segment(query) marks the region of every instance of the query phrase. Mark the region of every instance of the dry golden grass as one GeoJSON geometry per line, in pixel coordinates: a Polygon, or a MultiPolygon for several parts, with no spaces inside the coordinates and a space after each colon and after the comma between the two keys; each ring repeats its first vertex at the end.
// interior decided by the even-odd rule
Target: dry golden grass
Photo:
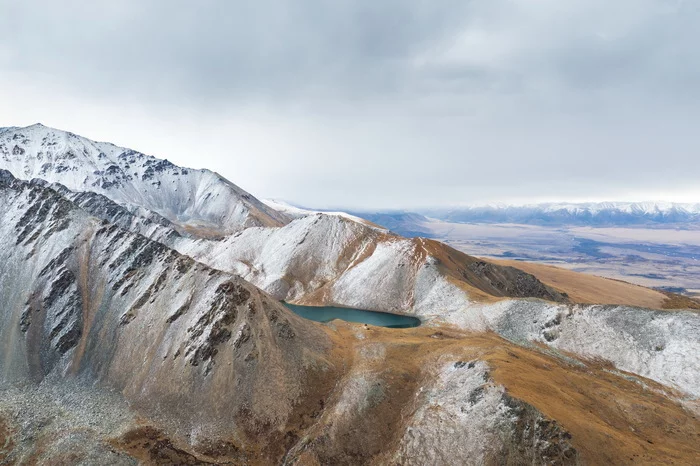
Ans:
{"type": "Polygon", "coordinates": [[[700,301],[681,295],[673,293],[665,292],[664,293],[667,297],[666,301],[663,304],[663,309],[685,309],[700,310],[700,301]]]}
{"type": "MultiPolygon", "coordinates": [[[[381,365],[404,375],[401,384],[414,387],[423,372],[449,357],[458,360],[480,359],[488,363],[494,380],[505,387],[510,395],[532,405],[547,417],[555,420],[572,435],[572,443],[579,452],[584,464],[696,464],[700,454],[700,419],[673,399],[679,394],[650,380],[614,373],[608,364],[588,361],[578,365],[534,348],[524,348],[509,342],[494,334],[473,334],[450,329],[422,328],[395,330],[372,327],[365,330],[366,338],[348,346],[353,337],[348,332],[350,325],[340,324],[334,338],[342,341],[351,361],[359,346],[380,343],[387,347],[386,358],[381,365]]],[[[385,441],[391,443],[394,433],[387,431],[385,441]]]]}
{"type": "Polygon", "coordinates": [[[642,307],[654,309],[671,309],[684,308],[678,300],[669,304],[667,295],[659,291],[622,281],[577,272],[549,265],[518,261],[488,259],[493,263],[515,267],[535,276],[544,283],[566,293],[573,302],[588,304],[618,304],[642,307]]]}

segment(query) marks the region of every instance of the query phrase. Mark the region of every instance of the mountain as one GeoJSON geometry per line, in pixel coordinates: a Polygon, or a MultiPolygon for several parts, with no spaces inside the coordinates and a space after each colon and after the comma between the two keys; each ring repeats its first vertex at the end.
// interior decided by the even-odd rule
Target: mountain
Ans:
{"type": "Polygon", "coordinates": [[[279,299],[310,305],[337,305],[379,311],[409,313],[425,316],[467,306],[471,301],[491,297],[534,297],[563,302],[567,300],[561,293],[543,284],[533,276],[513,267],[505,267],[474,258],[438,242],[421,238],[404,238],[381,229],[335,215],[315,214],[296,219],[282,228],[250,228],[222,239],[180,240],[173,246],[178,250],[218,269],[235,273],[279,299]]]}
{"type": "Polygon", "coordinates": [[[40,178],[48,182],[59,183],[75,192],[88,191],[103,194],[117,203],[143,207],[164,217],[186,232],[201,236],[214,236],[230,233],[249,226],[279,226],[289,222],[287,217],[265,205],[241,189],[210,170],[197,170],[178,167],[169,162],[110,144],[92,141],[74,134],[36,124],[25,128],[0,128],[0,165],[20,179],[40,178]]]}
{"type": "Polygon", "coordinates": [[[510,223],[554,226],[560,225],[602,226],[653,225],[679,224],[684,225],[700,225],[700,203],[688,204],[661,202],[644,202],[640,203],[618,202],[606,202],[604,203],[553,203],[518,206],[504,205],[492,205],[430,210],[427,215],[445,221],[469,223],[510,223]]]}
{"type": "Polygon", "coordinates": [[[4,384],[43,384],[69,377],[100,387],[119,390],[139,412],[166,417],[177,423],[183,431],[198,429],[203,436],[228,437],[234,435],[251,444],[265,437],[272,444],[279,443],[279,430],[307,414],[299,404],[299,396],[317,397],[326,385],[311,379],[328,376],[334,369],[329,363],[330,339],[321,328],[289,312],[286,308],[240,278],[207,267],[156,242],[93,217],[54,190],[38,184],[18,180],[6,171],[0,171],[0,237],[4,240],[0,258],[5,265],[0,276],[3,306],[0,312],[0,334],[3,342],[0,363],[0,381],[4,384]],[[275,383],[270,383],[269,374],[275,374],[275,383]],[[249,438],[256,430],[256,441],[249,438]]]}
{"type": "Polygon", "coordinates": [[[130,150],[92,141],[70,133],[35,125],[27,128],[10,128],[0,133],[0,166],[22,179],[38,178],[72,192],[66,195],[88,209],[90,202],[100,206],[108,200],[112,202],[109,209],[92,209],[90,213],[108,221],[118,221],[119,225],[145,235],[217,269],[235,273],[279,299],[314,305],[339,305],[381,311],[429,314],[439,311],[435,306],[457,308],[483,296],[516,297],[537,297],[559,301],[567,300],[560,293],[540,283],[535,277],[511,267],[504,267],[475,259],[437,242],[420,239],[406,239],[348,214],[312,212],[269,201],[267,205],[212,172],[183,168],[130,150]]]}
{"type": "MultiPolygon", "coordinates": [[[[582,293],[571,278],[561,290],[555,272],[531,274],[514,267],[474,258],[431,239],[403,237],[347,215],[265,208],[281,222],[273,226],[212,218],[205,231],[171,213],[175,211],[207,213],[230,202],[155,208],[171,202],[129,196],[130,188],[72,189],[53,164],[39,180],[0,170],[0,261],[0,449],[0,464],[322,464],[693,464],[698,455],[700,363],[700,314],[690,310],[649,310],[619,302],[612,305],[579,304],[582,293]],[[418,328],[392,329],[334,321],[324,325],[298,317],[277,300],[319,305],[339,305],[414,314],[423,322],[418,328]]],[[[605,280],[609,295],[626,299],[632,286],[605,280]]],[[[155,181],[190,175],[177,167],[178,174],[156,172],[155,181]]],[[[236,205],[240,193],[231,189],[220,192],[236,205]]],[[[74,165],[73,178],[84,179],[83,165],[74,165]]],[[[1,162],[12,168],[21,165],[19,156],[1,162]]],[[[169,196],[171,191],[153,191],[152,196],[169,196]]]]}
{"type": "MultiPolygon", "coordinates": [[[[567,308],[522,301],[480,309],[493,328],[509,337],[436,326],[400,331],[338,323],[326,326],[301,319],[240,278],[210,268],[153,241],[92,216],[45,183],[21,181],[0,170],[0,234],[5,246],[0,252],[2,305],[0,319],[0,460],[12,464],[316,464],[452,464],[457,460],[484,464],[562,464],[672,461],[688,465],[698,453],[696,438],[699,424],[666,388],[625,376],[590,362],[579,362],[511,342],[543,333],[542,344],[561,341],[557,347],[569,351],[599,349],[599,332],[588,331],[567,308]]],[[[692,345],[693,326],[683,327],[673,314],[643,312],[643,333],[660,336],[653,351],[676,361],[650,365],[671,374],[685,374],[684,386],[695,387],[695,367],[678,364],[698,353],[692,345]]],[[[638,327],[637,310],[610,310],[583,311],[592,326],[606,321],[605,336],[618,326],[630,330],[638,327]]],[[[607,338],[610,355],[624,347],[623,359],[633,355],[625,338],[607,338]]]]}

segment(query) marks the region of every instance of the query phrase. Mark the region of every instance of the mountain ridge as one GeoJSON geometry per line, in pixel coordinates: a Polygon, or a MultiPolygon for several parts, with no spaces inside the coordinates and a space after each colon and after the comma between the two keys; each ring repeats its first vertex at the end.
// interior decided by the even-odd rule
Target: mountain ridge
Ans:
{"type": "Polygon", "coordinates": [[[659,201],[657,202],[611,202],[589,203],[549,203],[522,205],[513,205],[501,204],[467,207],[446,208],[421,211],[427,215],[441,220],[468,223],[508,223],[542,225],[563,225],[614,226],[660,224],[700,224],[700,203],[676,203],[659,201]]]}
{"type": "Polygon", "coordinates": [[[3,167],[22,179],[41,178],[47,181],[59,183],[74,191],[91,191],[106,195],[116,202],[144,207],[163,216],[184,230],[202,236],[227,234],[249,226],[278,226],[286,224],[289,220],[285,215],[268,207],[234,184],[212,171],[179,167],[164,159],[160,159],[109,143],[93,141],[73,133],[36,124],[25,128],[9,127],[0,133],[0,157],[3,167]]]}

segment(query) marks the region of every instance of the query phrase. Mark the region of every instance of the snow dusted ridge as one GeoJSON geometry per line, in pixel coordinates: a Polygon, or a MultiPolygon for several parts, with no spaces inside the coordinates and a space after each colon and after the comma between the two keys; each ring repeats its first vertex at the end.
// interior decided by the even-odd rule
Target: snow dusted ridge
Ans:
{"type": "Polygon", "coordinates": [[[497,204],[480,206],[470,206],[447,209],[436,209],[425,214],[442,220],[471,223],[511,223],[545,225],[632,225],[688,223],[700,223],[700,203],[640,202],[604,202],[602,203],[553,203],[522,205],[497,204]]]}
{"type": "Polygon", "coordinates": [[[695,398],[700,398],[700,314],[689,311],[658,311],[622,306],[604,306],[560,305],[533,300],[506,300],[495,304],[473,305],[463,311],[443,315],[437,318],[464,328],[479,331],[491,330],[516,343],[540,343],[587,358],[607,360],[613,363],[618,369],[634,373],[680,390],[695,398]]]}
{"type": "Polygon", "coordinates": [[[146,208],[161,215],[185,230],[205,236],[225,234],[250,226],[281,226],[289,221],[285,215],[270,208],[217,174],[208,170],[196,170],[179,167],[168,162],[108,143],[95,142],[77,135],[36,124],[25,128],[7,128],[0,130],[0,168],[6,169],[19,179],[40,178],[53,183],[59,183],[74,191],[91,191],[105,195],[117,203],[146,208]]]}
{"type": "Polygon", "coordinates": [[[326,359],[330,343],[322,328],[295,315],[270,297],[238,277],[205,266],[162,245],[91,216],[74,203],[40,184],[18,180],[6,171],[0,169],[0,237],[4,241],[0,253],[0,365],[0,388],[12,383],[49,383],[74,376],[90,385],[114,388],[137,407],[171,416],[185,429],[205,429],[210,425],[217,436],[236,437],[235,431],[245,422],[258,422],[281,430],[300,396],[314,396],[316,371],[321,371],[326,377],[331,369],[326,359]]]}
{"type": "Polygon", "coordinates": [[[316,214],[299,218],[281,228],[249,228],[220,240],[176,240],[173,244],[175,249],[215,268],[235,273],[279,299],[314,305],[335,305],[380,311],[429,315],[462,308],[470,302],[469,291],[482,292],[497,296],[532,297],[561,300],[562,296],[545,286],[534,277],[516,269],[485,263],[434,241],[418,238],[407,239],[339,216],[316,214]]]}
{"type": "Polygon", "coordinates": [[[577,464],[578,454],[567,439],[571,437],[556,424],[547,423],[542,415],[530,406],[509,396],[502,387],[490,380],[488,364],[482,361],[476,360],[443,364],[431,382],[416,396],[418,408],[410,419],[393,458],[396,464],[413,465],[455,465],[455,458],[469,458],[468,464],[507,464],[507,450],[515,445],[528,445],[521,464],[577,464]],[[544,439],[542,425],[549,425],[549,435],[544,439]],[[425,449],[425,445],[433,445],[432,450],[425,449]]]}
{"type": "Polygon", "coordinates": [[[216,268],[236,273],[279,299],[360,307],[366,309],[409,312],[412,306],[412,275],[419,266],[413,256],[417,248],[412,241],[386,234],[381,231],[339,216],[314,214],[298,218],[282,228],[249,228],[222,240],[176,241],[175,248],[216,268]]]}
{"type": "Polygon", "coordinates": [[[363,224],[385,230],[385,228],[374,224],[364,219],[346,212],[338,211],[320,211],[301,208],[280,200],[267,199],[263,199],[262,202],[269,207],[290,217],[295,219],[317,214],[321,214],[342,217],[363,224]]]}

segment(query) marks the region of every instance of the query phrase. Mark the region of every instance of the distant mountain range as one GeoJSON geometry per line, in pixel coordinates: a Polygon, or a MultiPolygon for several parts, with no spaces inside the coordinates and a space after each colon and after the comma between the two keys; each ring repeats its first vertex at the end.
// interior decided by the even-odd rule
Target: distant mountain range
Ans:
{"type": "Polygon", "coordinates": [[[513,205],[499,204],[476,206],[407,210],[349,211],[352,215],[372,222],[404,236],[435,237],[429,223],[436,220],[453,223],[520,224],[555,227],[560,226],[587,226],[598,227],[631,226],[689,228],[700,228],[700,203],[640,202],[602,202],[600,203],[549,203],[525,205],[513,205]]]}
{"type": "Polygon", "coordinates": [[[447,221],[463,223],[511,223],[554,226],[559,225],[610,226],[663,224],[700,224],[700,204],[686,204],[663,202],[604,202],[602,203],[550,203],[518,206],[510,205],[491,205],[430,210],[420,212],[428,216],[447,221]]]}

